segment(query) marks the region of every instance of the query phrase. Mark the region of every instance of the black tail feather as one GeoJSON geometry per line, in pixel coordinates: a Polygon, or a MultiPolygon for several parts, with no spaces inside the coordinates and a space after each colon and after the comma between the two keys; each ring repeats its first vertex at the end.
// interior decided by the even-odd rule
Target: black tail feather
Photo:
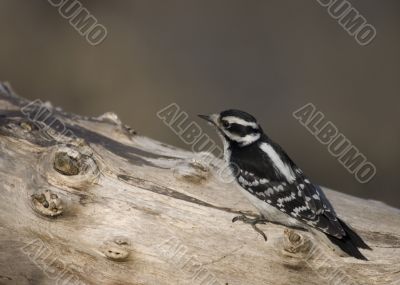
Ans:
{"type": "Polygon", "coordinates": [[[341,239],[328,235],[327,235],[331,242],[338,246],[338,247],[350,256],[354,257],[358,259],[364,260],[368,260],[359,250],[352,242],[348,236],[345,237],[341,239]]]}
{"type": "Polygon", "coordinates": [[[362,239],[356,232],[349,227],[346,223],[339,219],[339,221],[341,225],[347,234],[354,245],[359,248],[364,249],[372,250],[362,239]]]}
{"type": "Polygon", "coordinates": [[[346,253],[349,255],[358,259],[365,260],[369,260],[360,252],[359,248],[372,250],[371,249],[362,239],[357,233],[348,226],[343,221],[339,220],[340,223],[345,231],[347,235],[341,239],[328,235],[327,235],[331,242],[338,246],[340,248],[346,253]]]}

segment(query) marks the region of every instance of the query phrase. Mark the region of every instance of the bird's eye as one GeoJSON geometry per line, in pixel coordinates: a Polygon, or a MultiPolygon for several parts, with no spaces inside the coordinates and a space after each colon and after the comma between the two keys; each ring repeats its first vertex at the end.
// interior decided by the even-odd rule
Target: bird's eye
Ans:
{"type": "Polygon", "coordinates": [[[230,127],[230,123],[226,122],[228,121],[224,121],[223,120],[222,125],[225,129],[228,129],[230,127]]]}

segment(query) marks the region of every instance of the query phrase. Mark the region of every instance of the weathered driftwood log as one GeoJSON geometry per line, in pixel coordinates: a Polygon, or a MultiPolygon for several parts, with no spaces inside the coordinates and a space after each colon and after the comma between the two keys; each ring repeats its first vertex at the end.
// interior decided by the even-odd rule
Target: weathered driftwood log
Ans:
{"type": "Polygon", "coordinates": [[[309,284],[398,284],[400,280],[400,211],[377,201],[364,200],[328,190],[327,194],[342,217],[356,229],[374,250],[363,252],[371,260],[367,262],[338,256],[335,252],[314,240],[308,233],[290,230],[278,225],[270,224],[259,226],[269,237],[267,242],[247,225],[231,223],[232,218],[241,211],[255,216],[256,212],[233,184],[222,183],[215,175],[215,166],[200,159],[201,155],[175,148],[136,134],[113,114],[106,114],[97,118],[87,118],[65,113],[48,103],[30,102],[15,95],[8,85],[1,83],[0,88],[0,284],[200,284],[204,285],[309,284]]]}

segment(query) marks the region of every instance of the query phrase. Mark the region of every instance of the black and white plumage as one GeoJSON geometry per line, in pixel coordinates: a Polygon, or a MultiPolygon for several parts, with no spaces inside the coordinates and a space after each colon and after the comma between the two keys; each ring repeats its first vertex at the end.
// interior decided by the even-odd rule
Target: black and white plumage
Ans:
{"type": "Polygon", "coordinates": [[[206,116],[200,114],[201,118],[205,119],[215,126],[224,143],[224,155],[231,168],[236,180],[245,194],[253,204],[267,220],[289,226],[294,226],[306,229],[312,228],[325,233],[331,242],[338,246],[349,255],[357,258],[367,260],[358,249],[370,249],[368,245],[348,226],[338,218],[331,204],[319,186],[312,183],[290,158],[283,149],[266,135],[254,117],[245,112],[237,110],[228,110],[217,114],[206,116]]]}

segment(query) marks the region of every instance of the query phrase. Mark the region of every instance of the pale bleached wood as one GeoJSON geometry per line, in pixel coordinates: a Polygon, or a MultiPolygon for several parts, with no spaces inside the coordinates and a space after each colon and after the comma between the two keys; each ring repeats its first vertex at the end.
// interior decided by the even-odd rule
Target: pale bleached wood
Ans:
{"type": "MultiPolygon", "coordinates": [[[[330,190],[325,190],[341,217],[350,223],[362,235],[374,251],[364,251],[370,262],[340,257],[328,248],[313,239],[308,233],[288,231],[285,227],[271,224],[259,226],[269,238],[267,243],[247,225],[231,223],[231,219],[240,211],[256,214],[255,210],[232,184],[222,183],[215,175],[216,169],[200,160],[201,155],[175,148],[136,134],[121,123],[114,114],[106,114],[98,118],[89,118],[68,114],[51,107],[54,116],[66,125],[70,137],[58,136],[56,141],[48,141],[41,136],[38,128],[20,110],[30,102],[15,95],[8,85],[2,84],[0,88],[0,219],[0,284],[185,284],[220,285],[259,284],[398,284],[400,277],[400,211],[380,202],[361,199],[330,190]],[[93,166],[80,171],[79,175],[66,176],[54,170],[54,161],[56,156],[58,168],[65,172],[73,173],[76,169],[59,164],[70,156],[93,166]],[[47,208],[42,207],[43,198],[56,202],[47,208]]],[[[140,129],[140,121],[134,126],[140,129]]]]}

